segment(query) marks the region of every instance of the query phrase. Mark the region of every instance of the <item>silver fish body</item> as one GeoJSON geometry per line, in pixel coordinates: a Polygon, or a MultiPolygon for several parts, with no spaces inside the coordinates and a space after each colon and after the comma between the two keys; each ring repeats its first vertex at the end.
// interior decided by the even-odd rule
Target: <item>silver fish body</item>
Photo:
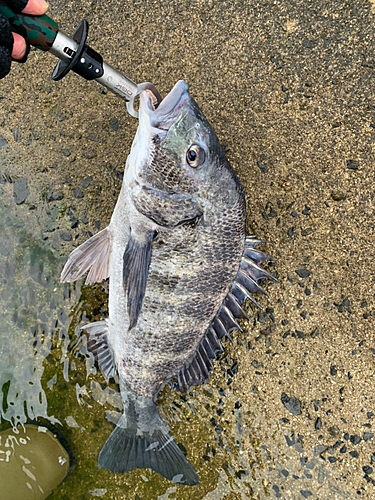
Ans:
{"type": "Polygon", "coordinates": [[[176,445],[158,414],[155,402],[158,393],[165,383],[175,380],[174,386],[182,391],[195,384],[204,382],[212,369],[212,360],[221,349],[221,339],[238,326],[237,319],[247,317],[242,308],[243,302],[255,292],[264,292],[257,282],[259,278],[272,277],[259,265],[270,257],[255,249],[260,240],[245,238],[246,215],[244,195],[235,174],[220,147],[217,137],[189,93],[185,82],[180,81],[155,110],[153,103],[154,95],[146,89],[140,96],[139,125],[125,168],[123,185],[109,226],[72,252],[62,273],[61,281],[73,281],[90,269],[86,282],[92,283],[109,277],[109,319],[83,327],[89,336],[88,346],[96,357],[100,368],[106,378],[115,377],[119,382],[125,412],[99,454],[99,466],[119,473],[138,467],[150,467],[174,482],[193,485],[199,482],[195,471],[176,445]]]}

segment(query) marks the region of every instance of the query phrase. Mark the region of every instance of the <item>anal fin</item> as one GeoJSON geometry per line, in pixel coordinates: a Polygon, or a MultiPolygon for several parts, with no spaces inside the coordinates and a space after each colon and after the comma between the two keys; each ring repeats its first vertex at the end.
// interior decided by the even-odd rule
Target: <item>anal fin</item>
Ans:
{"type": "Polygon", "coordinates": [[[90,270],[86,279],[86,284],[91,284],[96,282],[100,282],[109,276],[110,266],[110,233],[108,227],[95,235],[74,250],[70,255],[61,274],[60,282],[73,282],[82,276],[86,271],[90,270]]]}
{"type": "Polygon", "coordinates": [[[82,327],[83,331],[88,333],[87,348],[94,356],[97,361],[99,368],[107,382],[111,377],[118,381],[117,371],[115,365],[111,348],[108,341],[108,325],[107,320],[103,320],[86,325],[82,327]]]}

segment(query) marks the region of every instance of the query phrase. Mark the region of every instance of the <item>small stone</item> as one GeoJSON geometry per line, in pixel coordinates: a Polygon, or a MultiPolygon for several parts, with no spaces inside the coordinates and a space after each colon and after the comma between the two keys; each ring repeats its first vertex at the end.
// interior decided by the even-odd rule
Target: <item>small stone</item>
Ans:
{"type": "Polygon", "coordinates": [[[327,446],[323,445],[318,445],[316,446],[315,446],[313,451],[316,456],[321,454],[325,451],[327,450],[327,446]]]}
{"type": "Polygon", "coordinates": [[[303,211],[302,210],[302,214],[306,216],[310,215],[310,209],[311,211],[310,206],[309,208],[306,204],[305,207],[303,211]]]}
{"type": "Polygon", "coordinates": [[[327,460],[331,463],[335,463],[333,462],[337,461],[337,458],[332,456],[331,456],[327,458],[329,459],[327,460]]]}
{"type": "Polygon", "coordinates": [[[55,201],[59,201],[63,199],[64,198],[64,194],[60,192],[56,192],[58,193],[52,193],[52,200],[55,201]]]}
{"type": "Polygon", "coordinates": [[[356,451],[352,451],[348,453],[350,454],[349,455],[353,457],[353,458],[357,458],[359,457],[359,453],[356,451]]]}
{"type": "Polygon", "coordinates": [[[340,432],[338,427],[336,425],[329,427],[327,430],[329,434],[333,437],[334,437],[338,436],[340,432]]]}
{"type": "Polygon", "coordinates": [[[306,236],[312,233],[312,228],[308,227],[310,228],[302,229],[301,230],[301,234],[302,236],[306,236]]]}
{"type": "Polygon", "coordinates": [[[66,120],[66,117],[61,113],[58,114],[58,119],[59,121],[63,121],[66,120]]]}
{"type": "Polygon", "coordinates": [[[281,475],[282,473],[284,477],[288,477],[289,476],[289,472],[285,469],[283,469],[279,472],[281,472],[281,475]]]}
{"type": "Polygon", "coordinates": [[[291,413],[294,415],[300,415],[301,413],[301,406],[300,402],[297,398],[293,397],[289,397],[283,392],[281,395],[281,401],[286,409],[291,413]]]}
{"type": "Polygon", "coordinates": [[[273,485],[272,488],[273,489],[275,493],[275,497],[278,498],[282,498],[282,495],[281,495],[279,487],[277,485],[273,485]]]}
{"type": "Polygon", "coordinates": [[[360,436],[356,435],[352,435],[351,437],[350,435],[350,440],[354,445],[358,445],[360,442],[362,440],[360,436]]]}
{"type": "Polygon", "coordinates": [[[8,144],[6,140],[0,135],[0,148],[4,147],[8,144]]]}
{"type": "Polygon", "coordinates": [[[333,377],[334,376],[337,374],[337,369],[335,365],[331,365],[330,368],[330,373],[333,377]]]}
{"type": "Polygon", "coordinates": [[[339,453],[345,453],[347,452],[347,448],[345,445],[341,447],[339,451],[341,452],[339,453]]]}
{"type": "Polygon", "coordinates": [[[315,430],[320,430],[322,427],[322,422],[320,417],[318,417],[315,423],[315,430]]]}
{"type": "Polygon", "coordinates": [[[334,201],[342,201],[346,199],[347,197],[348,196],[344,193],[340,192],[333,192],[332,191],[331,196],[334,201]]]}
{"type": "Polygon", "coordinates": [[[373,468],[371,466],[365,465],[367,466],[363,466],[362,469],[365,474],[372,474],[373,472],[373,468]]]}
{"type": "Polygon", "coordinates": [[[60,239],[64,241],[72,241],[72,233],[68,231],[61,231],[60,234],[60,239]]]}
{"type": "Polygon", "coordinates": [[[62,151],[62,154],[67,157],[68,157],[72,154],[71,153],[68,149],[64,148],[62,151]]]}
{"type": "Polygon", "coordinates": [[[353,160],[348,160],[347,163],[347,167],[348,169],[357,170],[358,168],[358,163],[353,160]]]}
{"type": "Polygon", "coordinates": [[[81,220],[83,224],[87,225],[88,223],[89,222],[87,217],[82,217],[81,220]]]}
{"type": "Polygon", "coordinates": [[[369,432],[365,432],[363,435],[363,440],[367,442],[368,441],[372,439],[374,435],[374,433],[369,432]]]}
{"type": "Polygon", "coordinates": [[[258,167],[263,174],[265,174],[266,173],[268,168],[267,165],[262,163],[263,162],[258,161],[257,164],[258,167]]]}
{"type": "Polygon", "coordinates": [[[69,176],[65,179],[64,184],[68,184],[68,185],[72,183],[73,181],[72,177],[70,176],[69,176]]]}
{"type": "Polygon", "coordinates": [[[306,278],[310,276],[311,274],[311,272],[305,269],[300,269],[295,271],[298,276],[302,278],[306,278]]]}
{"type": "Polygon", "coordinates": [[[52,164],[48,166],[50,167],[48,168],[55,169],[59,166],[56,164],[52,164]]]}
{"type": "Polygon", "coordinates": [[[83,179],[82,179],[80,184],[83,188],[87,188],[91,183],[93,179],[93,177],[91,176],[87,177],[89,178],[83,179]]]}
{"type": "Polygon", "coordinates": [[[14,127],[12,130],[12,134],[15,141],[16,142],[21,142],[21,135],[20,131],[18,127],[14,127]]]}
{"type": "Polygon", "coordinates": [[[73,197],[77,199],[81,199],[85,196],[84,195],[82,191],[79,187],[75,187],[73,190],[73,197]]]}
{"type": "Polygon", "coordinates": [[[238,369],[238,364],[236,361],[229,370],[227,370],[228,375],[231,377],[233,377],[236,373],[237,375],[238,369]]]}
{"type": "Polygon", "coordinates": [[[24,203],[30,193],[30,191],[28,186],[28,182],[26,178],[18,178],[13,180],[13,196],[17,205],[24,203]]]}
{"type": "Polygon", "coordinates": [[[118,131],[119,129],[119,125],[120,127],[119,121],[116,119],[112,119],[109,121],[109,125],[114,131],[118,131]]]}
{"type": "Polygon", "coordinates": [[[307,498],[313,495],[312,494],[309,490],[300,490],[301,495],[305,498],[307,498]]]}

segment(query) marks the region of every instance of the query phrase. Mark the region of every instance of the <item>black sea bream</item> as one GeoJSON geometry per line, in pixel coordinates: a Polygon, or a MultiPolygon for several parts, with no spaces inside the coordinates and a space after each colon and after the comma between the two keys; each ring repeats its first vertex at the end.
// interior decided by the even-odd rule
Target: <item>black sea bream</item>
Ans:
{"type": "Polygon", "coordinates": [[[159,391],[167,381],[181,391],[207,380],[213,367],[212,361],[221,350],[221,339],[238,326],[236,318],[247,318],[241,305],[256,292],[264,292],[256,281],[261,278],[274,278],[259,266],[271,257],[254,248],[261,241],[245,236],[246,216],[244,193],[234,172],[222,151],[215,134],[195,102],[190,96],[186,82],[180,81],[158,106],[152,91],[146,90],[140,94],[139,125],[125,169],[122,188],[109,226],[72,252],[62,273],[61,281],[74,281],[88,271],[87,283],[99,282],[109,277],[109,317],[102,321],[87,325],[83,329],[88,335],[88,348],[93,352],[106,379],[113,377],[119,382],[124,409],[124,413],[99,455],[99,467],[122,473],[137,468],[151,468],[172,481],[188,485],[198,484],[196,472],[175,443],[159,416],[155,402],[159,391]]]}

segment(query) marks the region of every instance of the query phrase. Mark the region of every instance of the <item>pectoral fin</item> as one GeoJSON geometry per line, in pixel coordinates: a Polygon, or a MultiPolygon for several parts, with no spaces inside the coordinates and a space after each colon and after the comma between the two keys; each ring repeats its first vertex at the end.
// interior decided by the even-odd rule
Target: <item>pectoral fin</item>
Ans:
{"type": "Polygon", "coordinates": [[[95,235],[74,250],[70,255],[61,274],[60,282],[72,282],[76,280],[90,269],[86,279],[86,284],[91,284],[96,282],[100,282],[109,276],[110,254],[110,236],[109,229],[106,228],[95,235]]]}
{"type": "Polygon", "coordinates": [[[141,310],[146,288],[148,272],[151,260],[152,241],[156,235],[156,231],[150,231],[141,242],[136,241],[131,234],[124,253],[123,260],[123,283],[125,292],[127,296],[127,303],[129,318],[130,319],[129,330],[133,328],[136,324],[141,310]]]}
{"type": "Polygon", "coordinates": [[[198,218],[202,216],[203,211],[196,200],[193,197],[176,193],[167,193],[158,189],[143,185],[133,192],[133,203],[138,211],[161,226],[166,227],[175,227],[198,218]]]}

